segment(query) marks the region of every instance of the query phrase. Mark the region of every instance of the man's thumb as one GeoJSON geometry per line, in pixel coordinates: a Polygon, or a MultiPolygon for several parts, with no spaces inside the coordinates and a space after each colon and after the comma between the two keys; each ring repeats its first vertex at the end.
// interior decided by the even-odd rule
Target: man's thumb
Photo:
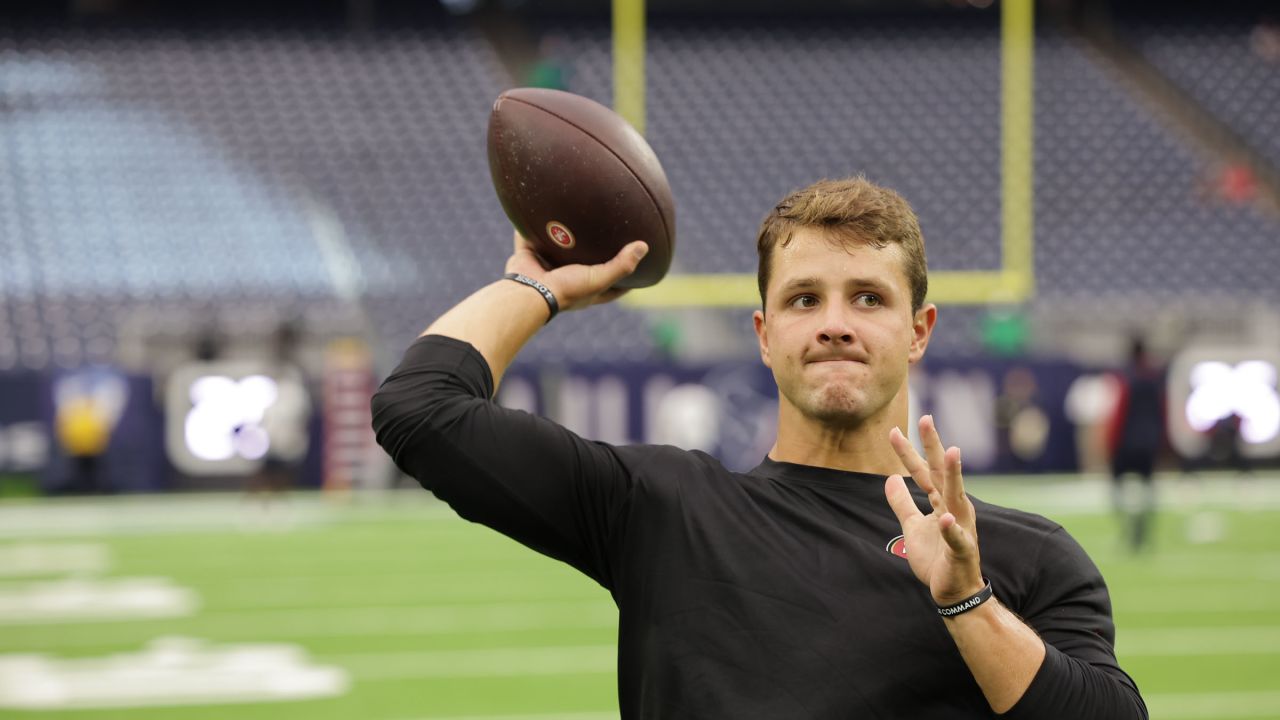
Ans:
{"type": "Polygon", "coordinates": [[[650,247],[643,241],[635,241],[623,247],[610,263],[611,277],[610,285],[631,274],[635,271],[639,263],[648,253],[650,247]]]}
{"type": "Polygon", "coordinates": [[[637,263],[645,257],[649,251],[649,247],[647,243],[643,241],[635,241],[624,247],[623,251],[631,253],[637,263]]]}

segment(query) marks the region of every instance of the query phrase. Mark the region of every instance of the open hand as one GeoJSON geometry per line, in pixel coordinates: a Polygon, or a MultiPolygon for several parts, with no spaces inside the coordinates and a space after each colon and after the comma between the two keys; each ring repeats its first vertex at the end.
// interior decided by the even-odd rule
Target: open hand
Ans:
{"type": "Polygon", "coordinates": [[[944,448],[931,416],[923,416],[918,424],[927,459],[923,459],[896,426],[890,432],[890,442],[917,485],[927,493],[933,512],[927,515],[922,513],[911,496],[901,475],[889,476],[885,488],[886,498],[902,527],[909,565],[919,580],[928,586],[936,604],[943,606],[960,602],[982,590],[984,583],[981,572],[974,506],[964,491],[959,447],[944,448]]]}
{"type": "Polygon", "coordinates": [[[625,294],[628,290],[612,286],[633,273],[648,250],[648,245],[642,241],[636,241],[624,246],[609,262],[593,265],[575,264],[548,269],[535,252],[532,243],[516,231],[514,235],[514,253],[508,258],[505,271],[519,273],[540,281],[554,293],[562,311],[581,309],[591,305],[609,302],[625,294]]]}

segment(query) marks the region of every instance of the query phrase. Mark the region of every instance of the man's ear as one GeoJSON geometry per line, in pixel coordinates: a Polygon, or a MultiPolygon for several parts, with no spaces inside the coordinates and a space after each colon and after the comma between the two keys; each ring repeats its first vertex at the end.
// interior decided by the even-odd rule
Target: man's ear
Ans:
{"type": "Polygon", "coordinates": [[[935,304],[927,303],[920,310],[916,311],[913,318],[912,331],[913,335],[910,347],[908,360],[911,365],[917,363],[924,355],[937,319],[937,309],[935,304]]]}
{"type": "Polygon", "coordinates": [[[765,366],[771,368],[771,362],[769,352],[768,341],[766,331],[766,319],[762,310],[756,310],[753,314],[753,324],[757,337],[762,361],[765,366]]]}

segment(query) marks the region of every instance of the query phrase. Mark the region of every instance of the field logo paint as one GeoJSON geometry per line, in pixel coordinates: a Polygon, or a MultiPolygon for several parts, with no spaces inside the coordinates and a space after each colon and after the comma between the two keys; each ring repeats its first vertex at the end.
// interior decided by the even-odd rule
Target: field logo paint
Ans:
{"type": "Polygon", "coordinates": [[[181,617],[193,614],[199,606],[199,596],[191,589],[174,585],[168,578],[136,578],[72,579],[11,585],[0,588],[0,626],[52,623],[181,617]]]}
{"type": "Polygon", "coordinates": [[[554,220],[547,223],[546,227],[546,231],[551,240],[559,247],[565,249],[570,249],[575,247],[576,241],[572,233],[564,224],[554,220]]]}
{"type": "Polygon", "coordinates": [[[0,546],[0,579],[26,576],[75,575],[91,575],[104,573],[110,567],[110,552],[106,545],[99,543],[42,543],[25,542],[0,546]]]}
{"type": "Polygon", "coordinates": [[[303,648],[287,644],[249,644],[214,646],[195,638],[168,637],[156,639],[140,652],[116,654],[102,658],[59,659],[31,654],[0,656],[0,709],[47,710],[217,704],[274,701],[292,701],[336,696],[347,692],[351,682],[342,668],[313,665],[303,648]]]}

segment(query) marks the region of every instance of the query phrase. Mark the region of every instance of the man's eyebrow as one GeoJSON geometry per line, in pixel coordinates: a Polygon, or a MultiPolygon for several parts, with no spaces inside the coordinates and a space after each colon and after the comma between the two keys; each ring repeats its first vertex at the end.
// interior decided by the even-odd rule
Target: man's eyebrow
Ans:
{"type": "Polygon", "coordinates": [[[812,277],[801,277],[791,279],[782,285],[782,291],[788,291],[802,289],[806,289],[820,286],[821,282],[816,278],[812,277]]]}
{"type": "MultiPolygon", "coordinates": [[[[848,287],[868,288],[883,292],[891,291],[891,286],[880,279],[868,277],[864,278],[853,277],[845,279],[842,284],[848,287]]],[[[783,292],[821,287],[824,283],[816,277],[797,277],[786,282],[781,287],[783,292]]]]}
{"type": "Polygon", "coordinates": [[[883,292],[887,292],[891,290],[891,285],[877,278],[851,278],[846,281],[846,285],[857,287],[861,287],[873,289],[883,292]]]}

